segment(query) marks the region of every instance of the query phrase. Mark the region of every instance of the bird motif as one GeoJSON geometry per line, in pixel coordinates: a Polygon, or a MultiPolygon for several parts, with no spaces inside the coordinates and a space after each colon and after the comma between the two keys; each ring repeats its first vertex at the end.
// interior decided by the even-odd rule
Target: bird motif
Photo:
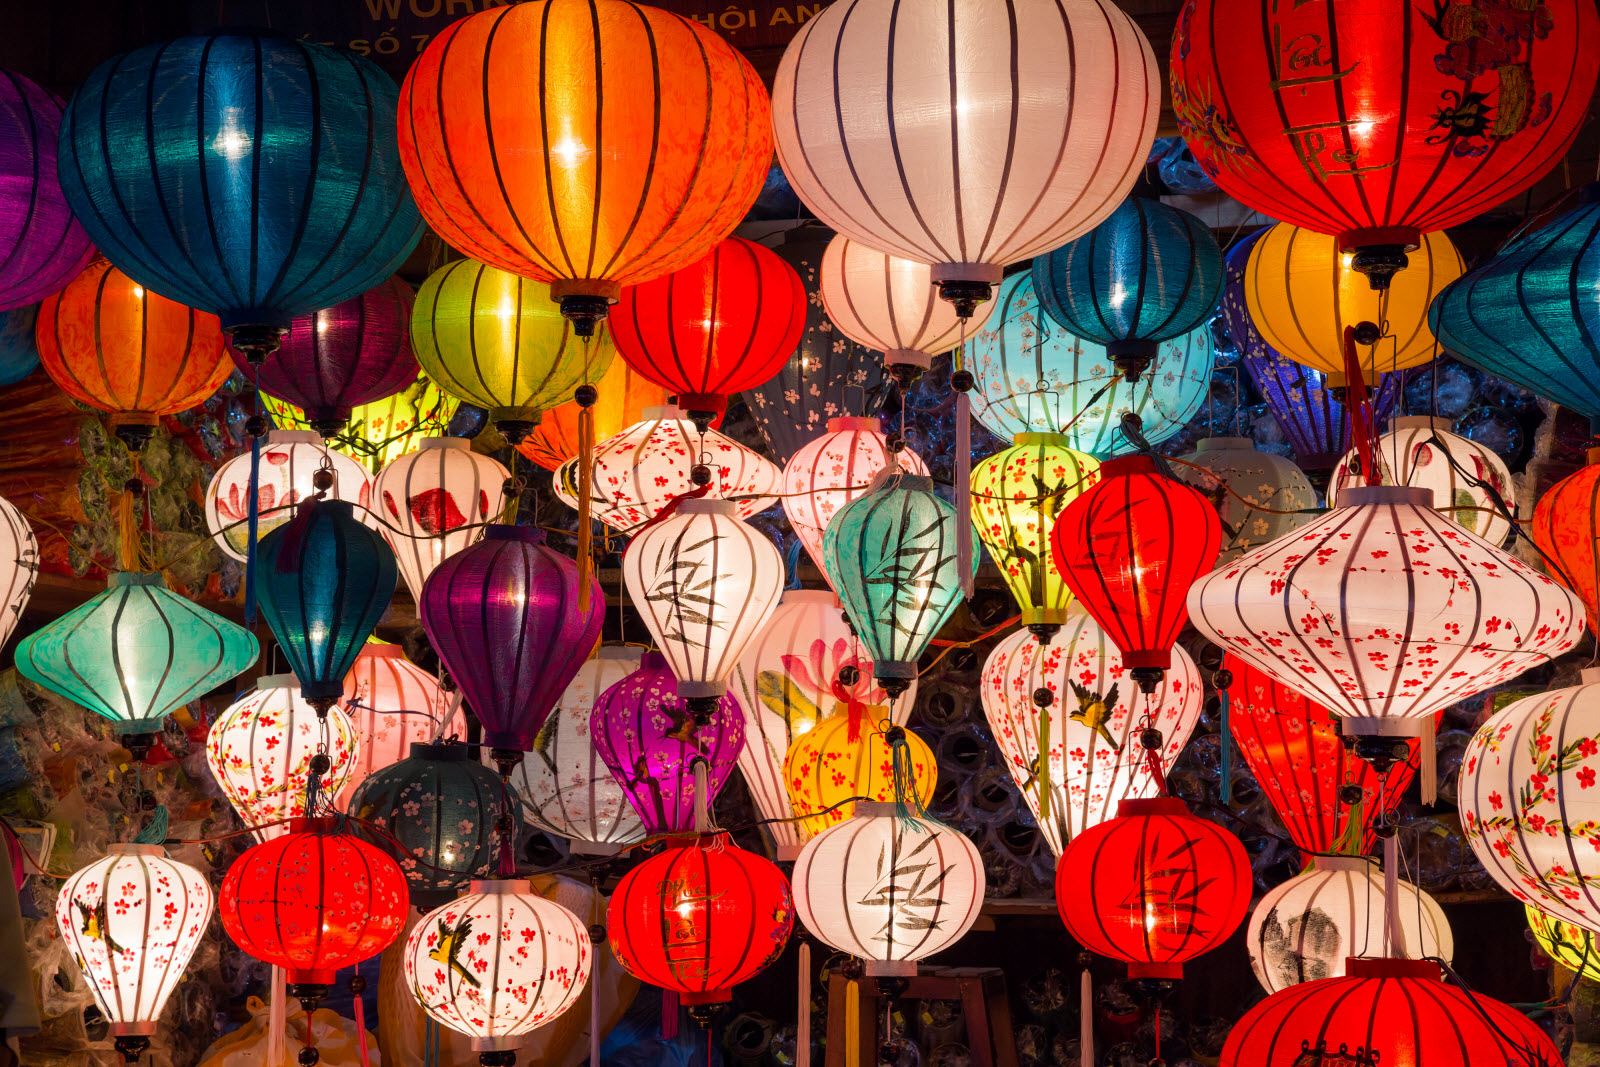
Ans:
{"type": "Polygon", "coordinates": [[[125,950],[111,938],[109,919],[105,900],[102,898],[98,904],[91,907],[75,897],[73,902],[80,914],[82,923],[80,931],[83,936],[105,943],[108,953],[115,954],[125,950]]]}
{"type": "Polygon", "coordinates": [[[448,965],[451,970],[457,972],[473,989],[481,988],[480,982],[458,958],[462,946],[470,935],[472,926],[472,919],[470,915],[463,917],[453,930],[443,918],[438,921],[438,945],[429,951],[429,958],[448,965]]]}
{"type": "Polygon", "coordinates": [[[1069,717],[1099,734],[1114,751],[1120,752],[1121,746],[1113,737],[1106,724],[1116,706],[1118,695],[1118,685],[1114,683],[1104,697],[1072,680],[1071,687],[1079,705],[1078,710],[1071,712],[1069,717]]]}

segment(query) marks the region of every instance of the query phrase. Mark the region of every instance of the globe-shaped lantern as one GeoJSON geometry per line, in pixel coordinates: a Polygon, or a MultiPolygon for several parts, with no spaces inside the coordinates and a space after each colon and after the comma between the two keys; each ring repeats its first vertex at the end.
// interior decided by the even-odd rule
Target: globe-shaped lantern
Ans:
{"type": "MultiPolygon", "coordinates": [[[[40,361],[35,330],[39,305],[25,305],[6,311],[0,311],[0,386],[8,386],[24,380],[39,367],[40,361]]],[[[4,77],[3,68],[0,68],[0,78],[4,77]]]]}
{"type": "Polygon", "coordinates": [[[1033,286],[1047,315],[1074,336],[1106,346],[1106,353],[1128,381],[1136,381],[1155,359],[1160,341],[1176,338],[1202,325],[1215,310],[1224,282],[1222,251],[1208,226],[1192,214],[1149,199],[1130,197],[1090,232],[1032,261],[1033,286]]]}
{"type": "Polygon", "coordinates": [[[1056,856],[1082,832],[1114,816],[1121,801],[1156,797],[1163,785],[1154,777],[1139,735],[1146,726],[1158,729],[1163,737],[1157,752],[1163,775],[1172,769],[1199,721],[1204,705],[1204,689],[1198,669],[1183,648],[1174,646],[1173,660],[1155,695],[1125,683],[1124,657],[1098,625],[1080,610],[1069,613],[1062,629],[1047,645],[1027,630],[1018,630],[999,641],[985,662],[981,682],[981,700],[1001,755],[1037,822],[1044,839],[1056,856]],[[1040,707],[1041,689],[1050,701],[1040,707]]]}
{"type": "Polygon", "coordinates": [[[358,742],[349,777],[336,802],[346,808],[351,794],[369,774],[408,757],[412,743],[427,742],[437,737],[467,737],[467,720],[458,703],[451,715],[451,701],[435,676],[405,660],[400,646],[372,640],[361,650],[345,679],[345,691],[339,706],[352,723],[358,742]]]}
{"type": "Polygon", "coordinates": [[[671,845],[628,871],[610,897],[606,924],[612,950],[624,969],[641,980],[678,994],[682,1002],[693,1007],[725,1002],[731,998],[731,987],[754,976],[775,960],[788,940],[793,920],[793,904],[788,880],[774,863],[735,846],[725,835],[715,835],[696,842],[671,845]]]}
{"type": "Polygon", "coordinates": [[[499,513],[510,474],[496,459],[472,451],[468,439],[456,437],[423,437],[416,450],[402,454],[383,467],[373,481],[372,500],[385,525],[384,532],[414,600],[420,601],[427,576],[444,560],[482,539],[483,525],[499,513]]]}
{"type": "Polygon", "coordinates": [[[1163,474],[1150,456],[1126,456],[1107,461],[1100,467],[1100,480],[1062,510],[1051,534],[1054,562],[1069,588],[1121,651],[1131,679],[1151,694],[1171,662],[1171,650],[1188,617],[1184,597],[1194,581],[1213,567],[1220,549],[1221,531],[1217,512],[1202,493],[1163,474]]]}
{"type": "Polygon", "coordinates": [[[1175,477],[1210,497],[1220,518],[1223,540],[1217,563],[1226,564],[1250,549],[1289,533],[1310,521],[1317,503],[1315,491],[1306,475],[1292,461],[1257,449],[1252,439],[1235,437],[1207,437],[1197,442],[1196,451],[1172,466],[1175,477]]]}
{"type": "Polygon", "coordinates": [[[1525,917],[1535,942],[1544,953],[1561,966],[1583,978],[1592,980],[1600,979],[1600,945],[1595,944],[1597,934],[1584,928],[1552,917],[1532,905],[1525,905],[1525,917]]]}
{"type": "Polygon", "coordinates": [[[868,977],[915,977],[919,961],[954,944],[971,928],[982,908],[986,883],[982,857],[965,835],[930,818],[905,818],[894,803],[860,802],[851,818],[816,835],[801,852],[793,872],[795,912],[807,930],[835,949],[863,959],[868,977]]]}
{"type": "Polygon", "coordinates": [[[109,575],[107,590],[24,638],[15,651],[16,668],[24,677],[106,718],[124,745],[140,756],[154,743],[164,715],[237,677],[257,661],[261,647],[252,633],[168,590],[160,573],[120,573],[109,575]]]}
{"type": "Polygon", "coordinates": [[[484,1065],[504,1063],[503,1053],[519,1048],[532,1030],[557,1018],[578,1003],[593,966],[593,951],[586,923],[562,906],[535,893],[530,882],[522,879],[474,880],[468,892],[426,914],[413,929],[404,946],[404,973],[407,986],[433,1021],[469,1036],[484,1065]]]}
{"type": "Polygon", "coordinates": [[[1000,280],[1003,266],[1042,253],[1088,231],[1114,210],[1144,167],[1154,134],[1160,93],[1156,63],[1145,36],[1119,8],[1095,0],[1016,6],[993,0],[968,0],[907,24],[895,0],[877,0],[868,6],[825,10],[804,25],[784,52],[774,83],[774,129],[780,163],[796,192],[822,221],[854,240],[914,262],[933,264],[932,281],[968,316],[1000,280]],[[894,100],[892,116],[866,102],[894,100]],[[1090,91],[1080,71],[1098,70],[1090,91]]]}
{"type": "Polygon", "coordinates": [[[1434,898],[1403,879],[1397,879],[1393,911],[1395,927],[1386,935],[1386,892],[1383,872],[1367,857],[1316,857],[1314,866],[1268,891],[1257,904],[1246,922],[1246,941],[1255,978],[1270,995],[1300,983],[1345,976],[1347,957],[1380,955],[1411,959],[1434,957],[1449,962],[1453,957],[1453,936],[1446,916],[1434,898]]]}
{"type": "Polygon", "coordinates": [[[402,175],[396,140],[396,86],[375,63],[346,51],[269,32],[223,30],[142,47],[109,60],[94,70],[68,103],[61,131],[61,182],[68,201],[100,251],[140,283],[193,308],[220,316],[236,347],[265,359],[296,316],[340,304],[391,277],[419,239],[423,226],[402,175]]]}
{"type": "Polygon", "coordinates": [[[422,624],[443,666],[483,726],[483,741],[504,773],[532,749],[539,728],[596,644],[604,621],[605,600],[598,581],[592,576],[587,610],[579,610],[578,564],[547,546],[544,532],[530,527],[490,525],[483,540],[447,558],[428,576],[418,603],[422,624]]]}
{"type": "Polygon", "coordinates": [[[655,651],[644,654],[640,668],[604,690],[595,700],[589,724],[593,749],[627,797],[647,833],[678,832],[696,829],[696,807],[702,803],[706,812],[731,774],[745,741],[744,715],[733,695],[722,696],[702,722],[695,722],[685,699],[676,692],[677,683],[665,657],[655,651]],[[696,764],[703,764],[707,795],[702,798],[697,795],[696,764]]]}
{"type": "Polygon", "coordinates": [[[183,976],[210,923],[214,899],[207,878],[193,867],[171,860],[159,844],[117,844],[109,845],[108,854],[66,878],[56,897],[55,914],[58,932],[81,971],[119,1051],[130,1062],[137,1062],[150,1043],[167,1001],[183,976]]]}
{"type": "MultiPolygon", "coordinates": [[[[328,496],[356,504],[355,517],[374,527],[378,522],[369,512],[371,482],[365,470],[354,460],[329,448],[317,433],[307,430],[270,430],[262,446],[256,474],[257,540],[293,518],[296,507],[315,495],[314,474],[325,466],[335,473],[328,496]]],[[[248,451],[225,462],[212,477],[205,494],[206,521],[216,543],[227,556],[242,562],[247,561],[250,541],[248,524],[252,486],[252,457],[248,451]]]]}
{"type": "Polygon", "coordinates": [[[921,805],[930,802],[937,784],[937,764],[931,748],[916,733],[894,724],[886,715],[875,718],[883,709],[867,707],[845,708],[796,738],[789,748],[784,763],[784,777],[794,814],[804,817],[799,825],[805,834],[814,835],[851,817],[857,798],[886,802],[897,800],[895,764],[901,762],[914,779],[915,792],[921,805]]]}
{"type": "Polygon", "coordinates": [[[1600,525],[1600,464],[1591,463],[1551,487],[1538,499],[1529,530],[1535,543],[1555,564],[1550,575],[1577,594],[1584,604],[1590,630],[1600,629],[1600,560],[1596,548],[1600,525]]]}
{"type": "Polygon", "coordinates": [[[1248,860],[1240,840],[1222,827],[1191,815],[1182,801],[1168,796],[1121,802],[1116,817],[1076,835],[1057,862],[1056,895],[1058,910],[1069,934],[1089,951],[1127,962],[1129,978],[1167,980],[1181,979],[1183,963],[1223,943],[1244,920],[1253,883],[1248,860]]]}
{"type": "MultiPolygon", "coordinates": [[[[345,431],[331,443],[333,448],[357,460],[373,475],[398,457],[417,448],[426,437],[446,435],[460,403],[456,398],[445,393],[425,376],[421,377],[394,396],[355,407],[345,431]]],[[[263,394],[263,405],[279,425],[295,428],[309,427],[304,413],[292,405],[263,394]]]]}
{"type": "Polygon", "coordinates": [[[19,510],[7,500],[0,498],[0,646],[8,642],[29,601],[38,574],[40,559],[39,545],[29,523],[19,510]]]}
{"type": "Polygon", "coordinates": [[[579,415],[586,410],[592,413],[594,441],[604,442],[621,433],[638,420],[640,411],[667,404],[668,391],[634,370],[626,360],[613,360],[606,372],[594,383],[598,399],[587,410],[574,399],[545,411],[537,427],[517,447],[521,454],[548,470],[554,471],[579,455],[579,415]]]}
{"type": "Polygon", "coordinates": [[[20,74],[0,68],[0,188],[6,190],[0,194],[0,311],[31,305],[63,287],[81,271],[93,254],[88,237],[69,207],[58,180],[58,145],[63,106],[54,95],[20,74]]]}

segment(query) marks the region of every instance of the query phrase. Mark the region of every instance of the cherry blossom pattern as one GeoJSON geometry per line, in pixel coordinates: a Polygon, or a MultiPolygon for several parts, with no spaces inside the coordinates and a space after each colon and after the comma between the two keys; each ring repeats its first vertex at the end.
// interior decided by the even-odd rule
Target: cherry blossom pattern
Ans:
{"type": "Polygon", "coordinates": [[[345,679],[345,691],[339,707],[347,714],[358,739],[350,775],[335,801],[342,808],[363,780],[374,771],[408,757],[411,743],[428,741],[437,736],[465,739],[467,731],[466,715],[459,707],[450,715],[450,701],[435,676],[405,660],[400,646],[371,640],[358,655],[345,679]]]}
{"type": "Polygon", "coordinates": [[[400,455],[385,466],[373,480],[372,497],[385,524],[384,533],[397,558],[399,570],[414,598],[420,601],[424,581],[444,559],[478,542],[484,535],[483,525],[499,513],[509,472],[497,460],[472,451],[468,439],[452,437],[424,437],[417,450],[400,455]]]}

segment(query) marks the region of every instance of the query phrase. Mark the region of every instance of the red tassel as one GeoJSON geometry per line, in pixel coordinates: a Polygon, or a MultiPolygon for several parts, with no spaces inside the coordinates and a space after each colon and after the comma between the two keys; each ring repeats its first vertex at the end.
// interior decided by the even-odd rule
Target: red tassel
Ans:
{"type": "Polygon", "coordinates": [[[311,497],[300,504],[293,519],[283,527],[275,562],[275,571],[280,574],[298,573],[304,541],[320,501],[320,497],[311,497]]]}
{"type": "Polygon", "coordinates": [[[662,992],[661,1009],[661,1036],[664,1041],[672,1041],[678,1036],[679,1024],[679,997],[676,991],[663,988],[662,992]]]}
{"type": "Polygon", "coordinates": [[[1362,470],[1366,486],[1380,485],[1381,475],[1374,450],[1375,432],[1375,416],[1357,353],[1353,326],[1345,326],[1343,340],[1347,393],[1346,408],[1349,414],[1352,440],[1361,458],[1362,470]]]}
{"type": "Polygon", "coordinates": [[[1159,747],[1145,750],[1148,770],[1157,788],[1158,795],[1163,796],[1169,795],[1165,779],[1159,747]]]}
{"type": "Polygon", "coordinates": [[[847,742],[853,744],[858,743],[860,739],[861,729],[867,706],[859,701],[848,701],[847,705],[848,723],[847,742]]]}
{"type": "Polygon", "coordinates": [[[361,1067],[369,1067],[368,1034],[364,1018],[364,997],[360,994],[356,994],[353,999],[354,1003],[354,1020],[357,1028],[358,1046],[361,1067]]]}

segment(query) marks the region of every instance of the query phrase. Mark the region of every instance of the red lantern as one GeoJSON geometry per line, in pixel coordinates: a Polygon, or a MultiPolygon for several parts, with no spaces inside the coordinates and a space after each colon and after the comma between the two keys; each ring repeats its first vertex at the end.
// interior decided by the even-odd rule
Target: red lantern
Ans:
{"type": "Polygon", "coordinates": [[[641,980],[679,994],[683,1003],[693,1006],[727,1002],[731,996],[731,987],[761,971],[779,955],[788,939],[793,921],[793,904],[789,884],[781,871],[770,861],[734,846],[725,834],[667,848],[629,871],[612,894],[606,915],[611,947],[622,967],[641,980]]]}
{"type": "Polygon", "coordinates": [[[289,994],[313,1004],[324,995],[338,969],[360,963],[384,950],[401,933],[409,906],[407,884],[399,865],[380,849],[353,836],[335,831],[336,820],[330,817],[291,819],[289,833],[246,850],[229,868],[218,897],[218,911],[225,930],[243,952],[288,971],[289,994]]]}
{"type": "Polygon", "coordinates": [[[1161,473],[1150,456],[1136,455],[1110,459],[1100,466],[1100,481],[1062,510],[1052,531],[1052,555],[1065,582],[1122,653],[1124,665],[1145,694],[1153,694],[1171,660],[1171,650],[1188,617],[1186,598],[1190,585],[1214,566],[1221,549],[1220,521],[1212,504],[1202,493],[1161,473]]]}
{"type": "Polygon", "coordinates": [[[801,279],[790,265],[763,246],[738,238],[728,238],[701,259],[673,273],[624,290],[611,315],[613,338],[624,359],[639,373],[677,394],[677,405],[693,414],[725,412],[729,395],[768,382],[798,344],[805,327],[808,300],[801,279]]]}
{"type": "Polygon", "coordinates": [[[1220,1059],[1221,1067],[1281,1067],[1292,1064],[1345,1064],[1351,1067],[1480,1067],[1505,1064],[1521,1067],[1560,1067],[1560,1054],[1541,1028],[1508,1005],[1442,982],[1438,965],[1424,960],[1349,958],[1344,976],[1292,985],[1255,1005],[1230,1031],[1220,1059]]]}
{"type": "Polygon", "coordinates": [[[1070,935],[1091,952],[1128,962],[1129,978],[1168,980],[1182,978],[1182,963],[1212,949],[1230,936],[1246,916],[1253,882],[1247,855],[1237,838],[1214,823],[1194,817],[1177,797],[1121,801],[1116,817],[1080,833],[1066,848],[1057,864],[1056,893],[1058,910],[1070,935]]]}
{"type": "Polygon", "coordinates": [[[1530,531],[1535,543],[1560,568],[1547,568],[1547,573],[1577,594],[1585,606],[1588,624],[1592,632],[1600,635],[1600,557],[1595,549],[1600,535],[1600,463],[1592,462],[1558,483],[1540,497],[1535,508],[1530,531]]]}

